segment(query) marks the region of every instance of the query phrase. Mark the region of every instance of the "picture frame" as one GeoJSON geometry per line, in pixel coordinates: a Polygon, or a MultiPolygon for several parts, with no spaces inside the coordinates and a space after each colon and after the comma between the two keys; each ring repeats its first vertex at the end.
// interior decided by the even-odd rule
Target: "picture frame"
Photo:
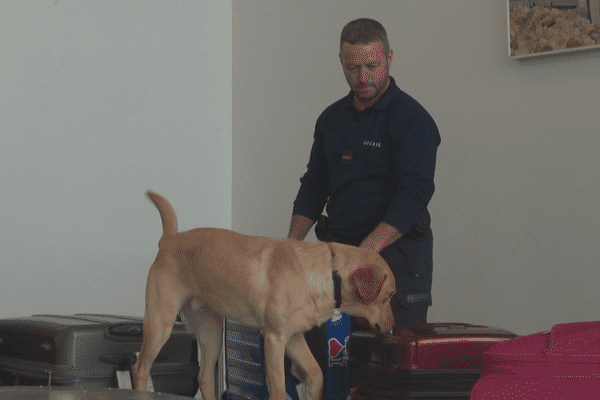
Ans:
{"type": "Polygon", "coordinates": [[[517,59],[547,56],[565,53],[600,49],[600,0],[507,0],[508,30],[508,53],[510,59],[517,59]]]}

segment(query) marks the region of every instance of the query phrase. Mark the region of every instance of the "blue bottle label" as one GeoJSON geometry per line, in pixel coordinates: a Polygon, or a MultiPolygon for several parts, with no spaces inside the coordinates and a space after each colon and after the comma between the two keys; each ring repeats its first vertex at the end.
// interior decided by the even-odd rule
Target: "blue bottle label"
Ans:
{"type": "Polygon", "coordinates": [[[326,323],[328,359],[325,387],[326,400],[346,400],[349,392],[348,381],[349,374],[348,369],[348,358],[347,345],[350,335],[350,317],[346,314],[340,314],[336,315],[326,323]]]}

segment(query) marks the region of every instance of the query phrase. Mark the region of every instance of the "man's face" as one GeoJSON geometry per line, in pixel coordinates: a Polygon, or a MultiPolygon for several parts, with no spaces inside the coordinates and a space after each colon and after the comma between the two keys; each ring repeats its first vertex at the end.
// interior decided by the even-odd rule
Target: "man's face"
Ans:
{"type": "Polygon", "coordinates": [[[386,57],[382,41],[376,41],[369,44],[352,44],[344,42],[341,49],[340,58],[342,64],[346,79],[357,100],[362,103],[370,103],[377,100],[383,93],[387,87],[389,75],[389,69],[391,64],[393,53],[391,49],[386,57]]]}

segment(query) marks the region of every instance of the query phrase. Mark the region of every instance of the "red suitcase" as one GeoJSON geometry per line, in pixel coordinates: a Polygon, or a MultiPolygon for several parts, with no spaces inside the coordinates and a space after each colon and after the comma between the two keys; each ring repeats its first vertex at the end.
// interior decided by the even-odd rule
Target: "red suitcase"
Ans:
{"type": "Polygon", "coordinates": [[[460,323],[416,323],[394,327],[392,334],[378,334],[371,332],[354,332],[348,342],[350,384],[358,389],[353,391],[354,399],[374,398],[381,399],[402,399],[419,398],[423,399],[468,398],[472,388],[479,378],[483,364],[483,353],[494,344],[515,338],[514,333],[498,328],[460,323]]]}
{"type": "Polygon", "coordinates": [[[484,364],[481,377],[472,390],[471,400],[496,399],[528,399],[532,400],[549,399],[596,399],[600,390],[600,321],[560,324],[556,325],[549,331],[521,337],[512,341],[497,344],[484,353],[484,364]]]}

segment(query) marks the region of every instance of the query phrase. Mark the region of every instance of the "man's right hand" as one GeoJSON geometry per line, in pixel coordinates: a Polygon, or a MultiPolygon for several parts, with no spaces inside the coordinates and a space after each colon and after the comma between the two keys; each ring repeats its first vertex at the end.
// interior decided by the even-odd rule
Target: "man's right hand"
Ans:
{"type": "Polygon", "coordinates": [[[293,215],[292,218],[289,231],[288,238],[303,241],[306,236],[315,222],[309,218],[301,215],[293,215]]]}

